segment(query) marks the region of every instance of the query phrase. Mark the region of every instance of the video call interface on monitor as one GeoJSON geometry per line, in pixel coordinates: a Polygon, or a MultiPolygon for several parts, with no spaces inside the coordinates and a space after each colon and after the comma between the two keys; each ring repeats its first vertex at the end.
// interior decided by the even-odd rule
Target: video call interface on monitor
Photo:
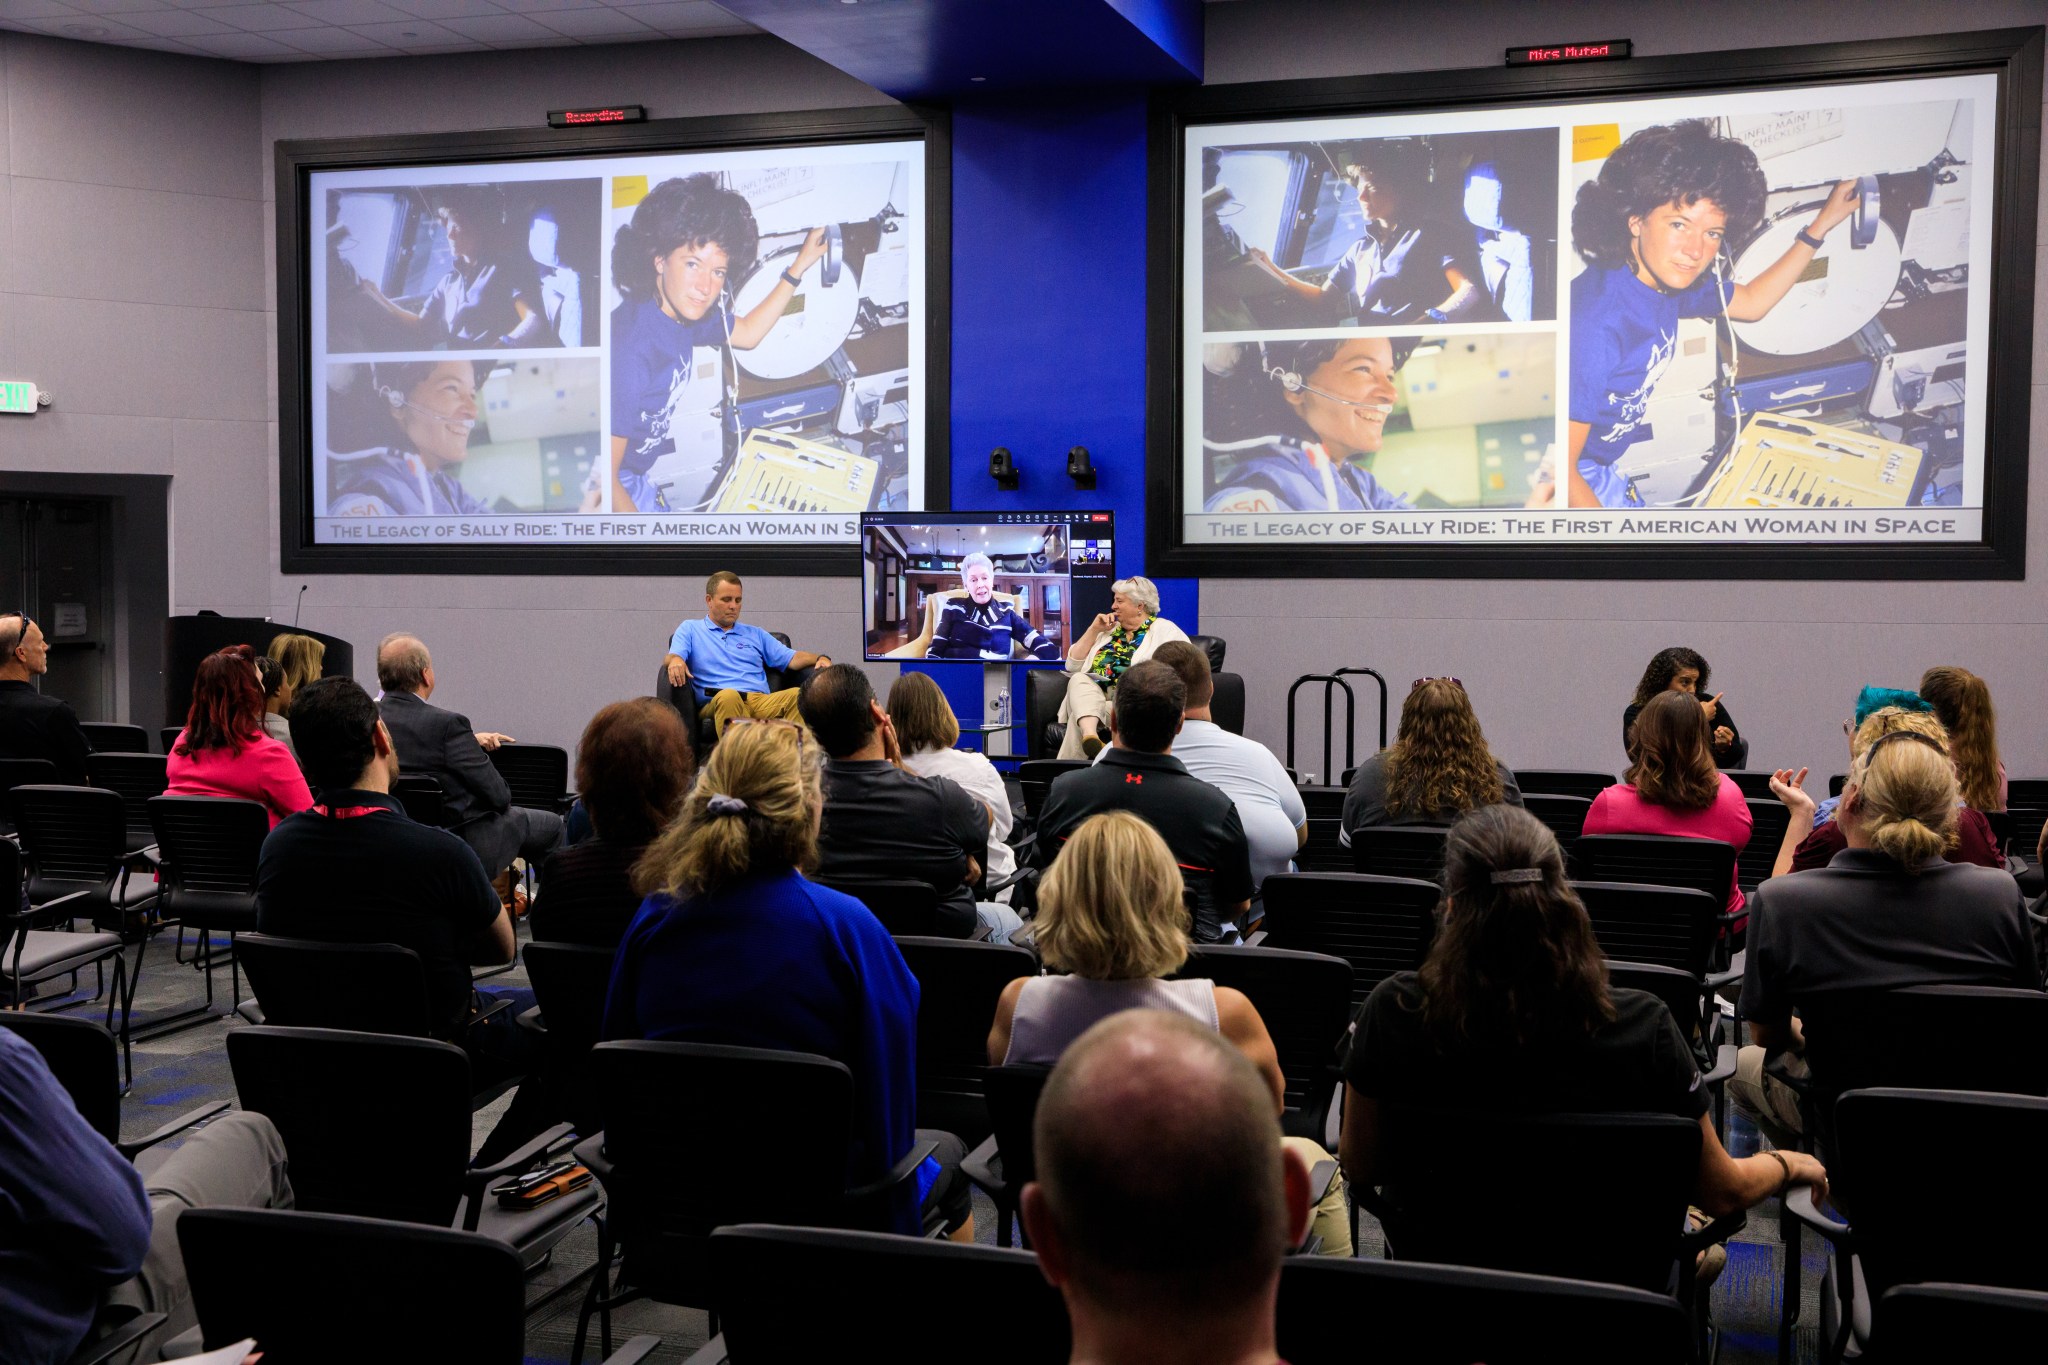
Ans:
{"type": "Polygon", "coordinates": [[[868,660],[938,660],[977,663],[1058,662],[1095,616],[1110,610],[1115,573],[1111,513],[1098,511],[868,513],[861,518],[862,583],[865,656],[868,660]]]}

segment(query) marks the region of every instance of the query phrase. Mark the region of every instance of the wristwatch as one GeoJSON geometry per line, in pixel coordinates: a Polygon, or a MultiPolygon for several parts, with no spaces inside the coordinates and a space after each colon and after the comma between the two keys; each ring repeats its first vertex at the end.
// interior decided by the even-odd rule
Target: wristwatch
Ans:
{"type": "Polygon", "coordinates": [[[1823,240],[1812,236],[1803,228],[1796,232],[1795,240],[1817,251],[1825,245],[1823,240]]]}
{"type": "Polygon", "coordinates": [[[781,279],[793,287],[801,287],[801,281],[799,277],[792,275],[786,268],[781,271],[781,279]]]}

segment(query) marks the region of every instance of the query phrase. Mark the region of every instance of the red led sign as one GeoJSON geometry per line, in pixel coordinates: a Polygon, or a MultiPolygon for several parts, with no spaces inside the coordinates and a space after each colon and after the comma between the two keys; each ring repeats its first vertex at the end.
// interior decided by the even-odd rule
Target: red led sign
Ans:
{"type": "Polygon", "coordinates": [[[1510,66],[1559,64],[1575,62],[1623,59],[1632,56],[1632,40],[1607,40],[1603,41],[1515,47],[1506,50],[1506,64],[1510,66]]]}
{"type": "Polygon", "coordinates": [[[553,110],[548,113],[549,126],[556,129],[585,127],[600,125],[644,122],[647,118],[643,105],[618,105],[579,109],[553,110]]]}

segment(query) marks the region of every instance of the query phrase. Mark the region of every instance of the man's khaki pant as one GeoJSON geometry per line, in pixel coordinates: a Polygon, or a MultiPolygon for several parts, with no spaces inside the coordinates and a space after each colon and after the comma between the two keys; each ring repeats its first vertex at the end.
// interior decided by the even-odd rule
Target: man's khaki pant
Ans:
{"type": "Polygon", "coordinates": [[[792,688],[772,693],[749,692],[743,693],[733,689],[724,689],[714,694],[705,705],[714,720],[714,733],[721,736],[730,720],[741,717],[760,719],[800,719],[798,707],[798,689],[792,688]]]}

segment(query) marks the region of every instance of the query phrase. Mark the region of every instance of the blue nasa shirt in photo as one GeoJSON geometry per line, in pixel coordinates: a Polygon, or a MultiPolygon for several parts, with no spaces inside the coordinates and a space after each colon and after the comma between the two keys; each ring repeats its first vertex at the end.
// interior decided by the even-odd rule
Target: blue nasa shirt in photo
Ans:
{"type": "Polygon", "coordinates": [[[611,435],[627,440],[622,469],[627,472],[645,473],[655,460],[672,449],[673,404],[689,381],[695,347],[724,347],[727,329],[716,308],[695,322],[681,322],[664,313],[657,300],[651,298],[624,302],[611,315],[611,435]]]}
{"type": "Polygon", "coordinates": [[[1249,457],[1231,471],[1225,487],[1207,501],[1205,511],[1289,511],[1294,512],[1411,510],[1413,505],[1378,482],[1369,471],[1348,460],[1332,465],[1319,446],[1278,441],[1249,457]]]}
{"type": "Polygon", "coordinates": [[[1445,301],[1452,292],[1445,271],[1457,267],[1470,279],[1480,278],[1471,245],[1439,222],[1424,222],[1417,227],[1395,231],[1385,243],[1371,230],[1344,255],[1329,277],[1329,286],[1349,296],[1357,312],[1395,320],[1420,319],[1426,311],[1445,301]]]}
{"type": "Polygon", "coordinates": [[[1687,290],[1667,295],[1644,283],[1630,269],[1590,267],[1572,282],[1568,419],[1591,426],[1580,459],[1599,465],[1612,465],[1630,446],[1654,435],[1646,417],[1648,395],[1675,355],[1677,322],[1682,318],[1718,318],[1724,310],[1712,273],[1705,273],[1687,290]]]}

